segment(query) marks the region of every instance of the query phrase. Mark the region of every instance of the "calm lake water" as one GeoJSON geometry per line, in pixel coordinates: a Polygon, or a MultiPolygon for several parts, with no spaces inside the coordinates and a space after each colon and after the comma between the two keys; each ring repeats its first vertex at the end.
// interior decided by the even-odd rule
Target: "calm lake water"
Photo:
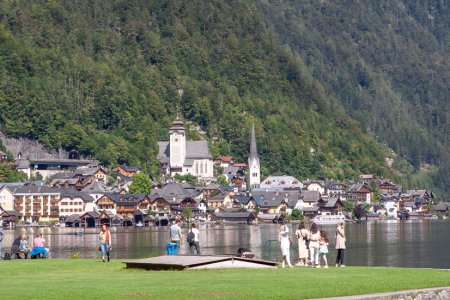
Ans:
{"type": "MultiPolygon", "coordinates": [[[[450,268],[450,221],[427,220],[421,221],[416,220],[412,221],[373,222],[358,224],[350,224],[346,226],[347,243],[346,258],[346,265],[377,266],[408,267],[450,268]]],[[[201,249],[203,254],[227,254],[236,253],[237,249],[242,247],[251,249],[255,254],[256,258],[269,259],[269,255],[274,259],[279,259],[281,254],[277,240],[278,234],[278,225],[274,224],[244,225],[228,225],[199,224],[201,249]]],[[[24,231],[29,235],[39,230],[43,233],[50,251],[49,258],[70,258],[72,253],[79,252],[83,258],[93,258],[98,257],[98,229],[90,228],[84,229],[84,234],[79,236],[73,234],[81,228],[18,228],[14,230],[5,230],[6,236],[3,243],[4,248],[9,249],[14,235],[24,231]]],[[[149,227],[143,228],[121,227],[112,227],[111,231],[113,240],[112,258],[139,258],[164,254],[166,244],[169,238],[168,227],[149,227]]],[[[321,225],[330,237],[330,245],[329,262],[333,265],[336,254],[334,247],[334,238],[335,226],[321,225]]],[[[289,225],[294,242],[291,252],[291,258],[293,262],[297,256],[296,241],[294,235],[297,224],[289,225]]],[[[181,250],[182,254],[189,253],[185,242],[181,250]]]]}

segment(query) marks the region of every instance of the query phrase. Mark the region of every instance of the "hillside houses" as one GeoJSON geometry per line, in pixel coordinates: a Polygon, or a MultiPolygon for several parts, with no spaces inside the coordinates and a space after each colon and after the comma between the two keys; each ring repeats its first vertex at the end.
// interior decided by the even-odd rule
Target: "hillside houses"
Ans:
{"type": "Polygon", "coordinates": [[[116,170],[119,179],[111,186],[106,184],[108,172],[101,167],[87,167],[56,173],[47,181],[23,183],[8,183],[0,184],[0,214],[4,213],[5,218],[13,218],[19,222],[46,223],[59,222],[67,222],[68,226],[95,226],[100,224],[121,225],[133,225],[139,222],[143,224],[167,224],[174,218],[182,218],[184,210],[191,209],[193,218],[199,221],[243,219],[253,221],[253,215],[261,220],[278,222],[287,218],[294,209],[299,209],[307,219],[313,219],[318,216],[337,215],[344,215],[344,205],[347,200],[356,205],[362,205],[371,212],[371,216],[393,218],[406,215],[412,218],[428,217],[432,214],[448,214],[448,207],[434,204],[434,194],[426,189],[403,190],[402,186],[395,183],[388,179],[378,179],[371,175],[363,176],[359,182],[346,183],[337,181],[311,180],[300,180],[291,176],[269,176],[249,190],[245,189],[245,170],[232,164],[230,157],[221,157],[215,162],[231,172],[228,178],[232,184],[233,180],[241,179],[242,186],[220,186],[214,183],[202,186],[196,186],[186,183],[178,183],[154,184],[149,194],[129,194],[128,187],[134,174],[141,171],[138,167],[119,166],[116,170]],[[119,180],[123,177],[128,180],[119,180]]]}

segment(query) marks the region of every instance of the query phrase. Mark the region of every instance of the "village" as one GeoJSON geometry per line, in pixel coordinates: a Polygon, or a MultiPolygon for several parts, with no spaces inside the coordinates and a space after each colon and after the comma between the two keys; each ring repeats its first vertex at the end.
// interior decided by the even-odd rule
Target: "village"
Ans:
{"type": "MultiPolygon", "coordinates": [[[[98,161],[71,157],[56,159],[43,158],[27,159],[18,154],[14,168],[32,178],[38,174],[46,180],[31,180],[27,182],[0,182],[0,215],[3,227],[26,226],[96,227],[105,224],[109,226],[165,226],[177,218],[206,222],[226,222],[254,224],[259,222],[280,223],[303,219],[322,224],[335,224],[340,221],[348,222],[393,219],[407,220],[431,218],[447,218],[449,203],[444,202],[436,203],[433,192],[426,189],[404,190],[402,186],[387,179],[368,174],[361,174],[358,181],[348,181],[344,182],[309,179],[300,180],[292,176],[268,176],[261,181],[260,159],[257,150],[257,143],[254,128],[252,128],[248,162],[235,162],[232,156],[212,157],[207,140],[187,141],[183,123],[177,116],[170,129],[170,140],[158,142],[159,150],[158,159],[161,166],[161,182],[151,182],[150,193],[132,194],[129,189],[136,175],[142,172],[141,167],[120,165],[110,170],[100,165],[98,161]],[[198,184],[194,185],[181,179],[187,176],[193,176],[198,184]],[[222,174],[214,178],[217,169],[222,174]]],[[[0,160],[6,162],[6,154],[1,153],[0,160]]]]}

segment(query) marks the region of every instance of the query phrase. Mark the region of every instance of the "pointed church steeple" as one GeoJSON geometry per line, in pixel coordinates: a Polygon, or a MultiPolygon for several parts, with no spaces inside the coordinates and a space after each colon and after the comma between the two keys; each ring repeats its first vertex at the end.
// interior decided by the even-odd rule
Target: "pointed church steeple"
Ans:
{"type": "Polygon", "coordinates": [[[257,150],[256,137],[255,133],[254,124],[252,126],[251,136],[250,153],[250,159],[255,158],[259,158],[258,155],[257,150]]]}
{"type": "Polygon", "coordinates": [[[249,186],[250,190],[252,188],[259,187],[260,183],[260,164],[259,157],[257,151],[256,137],[255,133],[254,124],[252,126],[251,136],[250,151],[250,152],[248,160],[249,172],[249,186]]]}

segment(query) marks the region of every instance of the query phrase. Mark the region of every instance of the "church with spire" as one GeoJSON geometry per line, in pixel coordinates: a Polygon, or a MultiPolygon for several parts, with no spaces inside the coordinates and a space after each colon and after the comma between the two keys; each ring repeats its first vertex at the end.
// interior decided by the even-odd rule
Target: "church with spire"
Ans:
{"type": "Polygon", "coordinates": [[[170,136],[169,141],[158,141],[159,150],[158,159],[160,163],[163,175],[173,176],[177,174],[182,175],[190,174],[198,178],[207,179],[212,178],[214,173],[212,156],[209,149],[208,141],[204,140],[196,141],[186,141],[186,131],[182,122],[178,115],[172,123],[169,133],[170,136]]]}
{"type": "Polygon", "coordinates": [[[251,138],[250,148],[250,152],[248,160],[249,174],[249,189],[256,188],[260,187],[260,164],[259,157],[257,151],[256,137],[255,132],[254,125],[252,125],[251,138]]]}

